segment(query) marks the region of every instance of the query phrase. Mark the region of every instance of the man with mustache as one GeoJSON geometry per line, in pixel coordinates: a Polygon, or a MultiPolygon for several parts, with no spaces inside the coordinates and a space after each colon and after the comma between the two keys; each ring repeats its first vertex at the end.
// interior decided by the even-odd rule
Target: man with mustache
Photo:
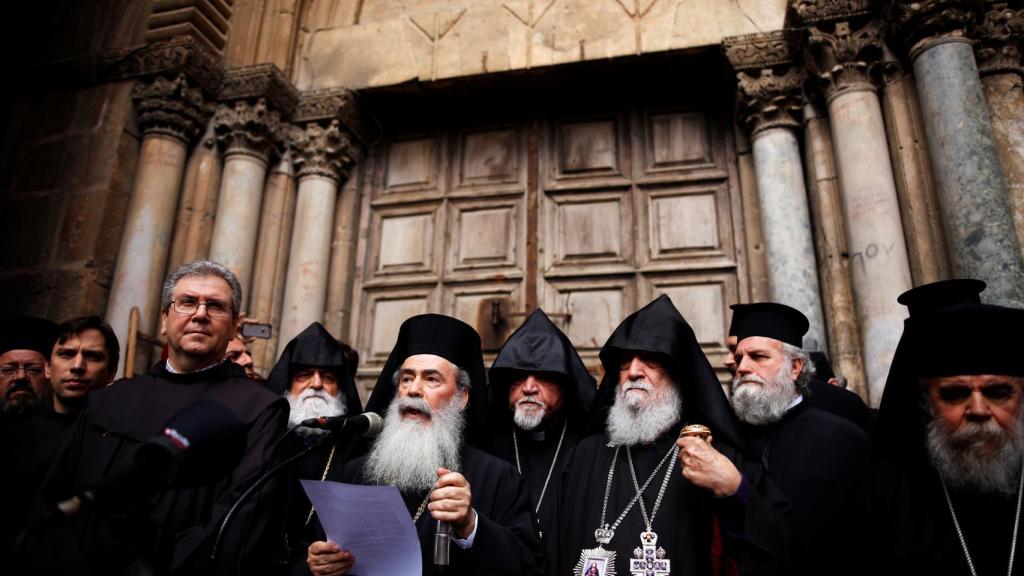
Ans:
{"type": "MultiPolygon", "coordinates": [[[[445,574],[538,575],[544,571],[544,554],[533,525],[526,485],[511,465],[470,445],[475,442],[487,445],[486,410],[487,389],[478,333],[467,324],[446,316],[427,314],[407,319],[400,328],[397,341],[368,402],[367,410],[386,413],[384,428],[368,455],[350,462],[336,479],[348,483],[396,486],[401,493],[420,539],[424,575],[433,573],[433,543],[439,520],[451,524],[450,564],[445,574]]],[[[308,548],[307,567],[316,576],[344,575],[360,561],[344,549],[345,542],[332,543],[320,540],[308,548]]]]}
{"type": "Polygon", "coordinates": [[[966,281],[927,286],[928,302],[921,288],[914,294],[901,296],[900,301],[909,305],[910,313],[883,393],[875,439],[875,461],[869,474],[861,526],[860,558],[863,570],[931,574],[1024,574],[1017,552],[1024,544],[1020,529],[1024,435],[1021,401],[1024,390],[1024,368],[1019,357],[1023,342],[1018,328],[1024,320],[1024,310],[978,303],[977,287],[969,294],[954,294],[966,281]],[[940,295],[945,302],[931,299],[940,295]]]}
{"type": "MultiPolygon", "coordinates": [[[[362,410],[356,385],[352,377],[356,367],[349,367],[342,345],[319,322],[314,322],[288,343],[267,379],[267,386],[276,393],[282,394],[289,401],[289,429],[310,418],[361,414],[362,410]]],[[[315,540],[317,523],[316,516],[299,480],[322,480],[331,475],[336,476],[358,447],[354,436],[343,430],[325,442],[327,430],[299,427],[283,442],[282,451],[287,455],[295,454],[309,446],[316,446],[307,455],[292,464],[291,468],[284,557],[288,564],[304,565],[307,546],[315,540]]]]}
{"type": "Polygon", "coordinates": [[[808,401],[808,384],[814,367],[801,344],[810,323],[801,312],[783,304],[765,302],[733,307],[736,312],[735,329],[738,341],[735,353],[736,371],[729,400],[742,423],[742,430],[765,464],[769,475],[775,480],[792,505],[795,541],[793,574],[842,573],[847,567],[836,560],[844,556],[852,533],[850,520],[854,517],[859,479],[868,464],[870,445],[866,432],[850,421],[819,409],[808,401]]]}
{"type": "Polygon", "coordinates": [[[594,402],[592,433],[581,440],[572,454],[563,481],[563,497],[559,512],[559,574],[583,576],[591,565],[619,574],[680,574],[711,575],[721,568],[711,555],[722,547],[740,561],[744,574],[778,574],[787,562],[786,502],[763,473],[757,460],[741,438],[739,427],[720,385],[691,328],[664,294],[625,319],[610,336],[600,353],[605,375],[594,402]],[[709,429],[713,438],[680,437],[687,426],[697,424],[709,429]]]}
{"type": "Polygon", "coordinates": [[[24,415],[46,404],[49,388],[49,380],[46,373],[49,358],[56,335],[56,324],[45,319],[32,317],[21,317],[5,320],[0,328],[0,399],[0,420],[24,415]]]}
{"type": "MultiPolygon", "coordinates": [[[[596,392],[596,384],[567,336],[553,324],[543,310],[537,309],[507,340],[499,352],[489,372],[489,380],[492,391],[491,408],[491,424],[493,431],[493,453],[514,465],[527,481],[531,495],[531,505],[538,523],[538,531],[550,559],[557,553],[557,504],[561,496],[561,482],[568,456],[586,426],[590,405],[596,392]]],[[[549,574],[554,572],[554,563],[549,561],[549,574]]]]}

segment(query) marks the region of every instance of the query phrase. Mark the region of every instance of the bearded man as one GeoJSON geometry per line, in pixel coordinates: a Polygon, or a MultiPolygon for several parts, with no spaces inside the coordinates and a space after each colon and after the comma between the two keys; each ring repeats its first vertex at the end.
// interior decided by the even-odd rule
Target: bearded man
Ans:
{"type": "Polygon", "coordinates": [[[859,547],[864,570],[940,574],[1024,574],[1015,553],[1023,545],[1020,526],[1024,440],[1021,405],[1024,394],[1024,367],[1018,358],[1023,342],[1018,328],[1024,320],[1024,310],[967,302],[924,313],[912,310],[891,368],[879,415],[879,427],[875,436],[876,459],[868,478],[862,528],[864,540],[859,547]]]}
{"type": "MultiPolygon", "coordinates": [[[[407,319],[401,326],[396,343],[368,403],[367,410],[386,412],[384,428],[368,455],[348,463],[336,479],[347,483],[397,486],[419,536],[424,575],[432,573],[433,544],[439,521],[449,523],[452,529],[449,574],[541,574],[544,570],[544,555],[533,525],[526,485],[511,465],[468,444],[487,440],[486,417],[487,390],[478,334],[469,325],[450,317],[428,314],[407,319]]],[[[360,560],[344,549],[345,542],[333,543],[320,540],[308,547],[307,566],[315,576],[346,574],[360,560]]]]}
{"type": "Polygon", "coordinates": [[[726,552],[739,561],[744,574],[777,573],[786,564],[788,529],[784,516],[787,505],[765,476],[740,437],[739,428],[720,385],[693,332],[668,297],[663,295],[625,319],[608,339],[600,354],[605,373],[592,409],[595,416],[592,433],[579,442],[570,459],[563,481],[563,499],[559,511],[560,549],[558,574],[582,576],[594,565],[603,573],[710,574],[719,572],[711,559],[717,518],[726,541],[726,552]],[[710,429],[713,439],[678,438],[687,424],[700,424],[710,429]]]}
{"type": "Polygon", "coordinates": [[[48,320],[32,317],[21,317],[6,320],[0,324],[0,422],[5,419],[13,419],[45,407],[49,400],[48,362],[57,333],[57,325],[48,320]]]}
{"type": "Polygon", "coordinates": [[[736,372],[731,391],[731,403],[739,419],[744,423],[742,429],[765,463],[768,472],[792,504],[795,541],[793,574],[842,573],[845,567],[837,559],[842,558],[852,535],[850,519],[854,516],[860,478],[868,464],[871,441],[863,430],[848,420],[817,408],[806,400],[813,365],[800,344],[810,324],[805,316],[791,307],[775,303],[758,303],[745,306],[736,326],[738,342],[735,354],[736,372]]]}
{"type": "Polygon", "coordinates": [[[289,427],[296,430],[283,443],[282,450],[287,457],[311,446],[313,450],[292,464],[283,559],[289,565],[304,565],[306,549],[316,538],[317,523],[313,509],[300,483],[301,479],[322,480],[332,473],[336,475],[358,447],[352,434],[344,430],[338,432],[325,443],[327,430],[300,427],[302,422],[311,418],[356,415],[362,412],[356,384],[350,375],[355,371],[347,364],[343,347],[320,323],[313,322],[286,345],[279,360],[268,376],[267,385],[273,392],[284,395],[289,403],[289,427]]]}

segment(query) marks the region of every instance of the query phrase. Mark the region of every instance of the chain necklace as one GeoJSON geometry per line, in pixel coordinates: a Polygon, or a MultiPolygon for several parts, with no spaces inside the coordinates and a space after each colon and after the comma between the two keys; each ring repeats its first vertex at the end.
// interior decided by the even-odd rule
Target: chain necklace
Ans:
{"type": "MultiPolygon", "coordinates": [[[[602,545],[609,544],[615,534],[615,530],[635,504],[640,501],[643,510],[642,495],[665,464],[677,456],[679,448],[674,443],[641,487],[636,485],[635,470],[632,464],[631,450],[627,447],[627,456],[634,479],[636,493],[622,512],[610,526],[606,523],[606,514],[618,456],[621,446],[616,446],[606,483],[599,528],[593,533],[599,545],[595,548],[582,550],[574,572],[575,576],[583,576],[585,570],[595,564],[604,569],[598,571],[606,576],[615,576],[615,564],[616,552],[604,549],[602,545]]],[[[639,550],[643,553],[650,551],[652,560],[655,553],[653,546],[657,541],[657,536],[649,528],[650,523],[644,510],[644,519],[648,529],[641,536],[643,548],[638,547],[634,554],[639,550]]],[[[656,506],[660,506],[661,501],[667,488],[673,467],[669,465],[666,469],[656,500],[656,506]]],[[[665,569],[664,574],[668,574],[668,561],[659,559],[665,569]]],[[[631,563],[644,562],[643,558],[631,561],[631,563]]],[[[664,550],[660,550],[660,558],[664,557],[664,550]]],[[[654,513],[658,512],[656,507],[654,513]]]]}
{"type": "MultiPolygon", "coordinates": [[[[332,446],[328,459],[321,478],[321,482],[325,481],[327,477],[335,452],[336,446],[332,446]]],[[[311,507],[304,525],[308,526],[315,512],[315,507],[311,507]]]]}
{"type": "MultiPolygon", "coordinates": [[[[634,487],[640,496],[639,502],[641,513],[644,520],[647,532],[651,532],[654,519],[659,509],[671,475],[667,472],[664,477],[652,510],[650,516],[648,516],[642,495],[643,491],[640,488],[637,478],[631,454],[631,450],[627,448],[627,458],[634,487]]],[[[669,472],[673,468],[670,465],[669,472]]]]}
{"type": "MultiPolygon", "coordinates": [[[[940,480],[948,507],[951,514],[955,529],[972,576],[977,576],[973,562],[968,550],[964,536],[956,515],[948,490],[944,481],[940,475],[940,480]]],[[[1015,520],[1011,543],[1007,574],[1012,576],[1015,556],[1015,549],[1020,521],[1021,511],[1022,497],[1024,497],[1024,462],[1022,462],[1021,478],[1019,487],[1015,520]]]]}
{"type": "MultiPolygon", "coordinates": [[[[535,508],[535,515],[539,515],[540,509],[554,469],[556,465],[567,427],[567,419],[561,433],[552,462],[547,473],[542,489],[535,508]]],[[[522,472],[515,426],[513,423],[512,434],[517,471],[522,475],[522,472]]]]}
{"type": "Polygon", "coordinates": [[[418,520],[428,505],[431,492],[429,490],[427,494],[418,507],[413,517],[413,523],[415,524],[418,520]]]}

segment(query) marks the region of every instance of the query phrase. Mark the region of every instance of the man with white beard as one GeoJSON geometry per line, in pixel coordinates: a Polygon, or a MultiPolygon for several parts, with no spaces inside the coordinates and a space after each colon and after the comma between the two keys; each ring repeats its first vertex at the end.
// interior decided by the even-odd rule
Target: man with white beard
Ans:
{"type": "MultiPolygon", "coordinates": [[[[266,384],[273,391],[286,397],[289,403],[289,429],[310,418],[358,414],[362,412],[357,389],[352,377],[356,369],[346,364],[343,346],[319,323],[312,323],[286,345],[279,360],[269,374],[266,384]]],[[[360,448],[359,440],[343,430],[330,439],[323,438],[327,430],[298,427],[283,443],[282,450],[287,457],[311,445],[316,447],[290,466],[289,496],[282,561],[289,565],[304,566],[307,546],[316,538],[317,521],[311,505],[299,481],[303,479],[322,480],[332,471],[337,474],[343,466],[360,448]]]]}
{"type": "Polygon", "coordinates": [[[768,302],[733,306],[734,314],[733,324],[738,340],[735,352],[736,373],[731,388],[730,400],[737,416],[743,422],[742,431],[764,462],[768,473],[785,494],[793,509],[792,526],[795,538],[792,574],[843,573],[847,566],[838,560],[847,554],[860,479],[869,461],[870,441],[865,432],[849,420],[819,409],[807,402],[808,383],[814,369],[809,356],[801,347],[803,336],[810,327],[807,318],[796,309],[781,304],[768,302]]]}
{"type": "MultiPolygon", "coordinates": [[[[384,429],[367,455],[350,462],[335,479],[347,483],[397,486],[418,534],[424,574],[434,573],[433,542],[442,522],[449,523],[451,534],[450,560],[444,574],[538,575],[544,572],[544,554],[533,525],[526,485],[511,465],[468,444],[488,442],[486,410],[487,387],[478,334],[467,324],[446,316],[427,314],[407,319],[400,328],[398,339],[366,407],[370,411],[386,412],[384,429]]],[[[345,542],[328,543],[322,539],[308,546],[306,567],[317,576],[345,574],[360,561],[344,548],[345,542]]]]}
{"type": "MultiPolygon", "coordinates": [[[[1022,397],[1024,393],[1024,366],[1019,357],[1024,341],[1019,330],[1024,320],[1024,310],[980,304],[974,294],[972,303],[963,303],[925,314],[911,309],[881,404],[875,442],[877,458],[868,477],[862,523],[864,539],[860,546],[865,573],[883,565],[888,572],[931,574],[1024,574],[1016,553],[1024,544],[1020,528],[1021,502],[1024,491],[1024,428],[1022,424],[1022,397]]],[[[930,288],[949,292],[957,288],[947,284],[930,288]]]]}
{"type": "MultiPolygon", "coordinates": [[[[489,372],[491,400],[492,453],[513,464],[526,480],[530,490],[530,502],[537,521],[538,531],[549,557],[553,558],[557,551],[557,504],[561,497],[561,479],[570,453],[586,426],[591,402],[596,392],[596,385],[569,339],[539,308],[509,337],[499,352],[489,372]]],[[[549,574],[554,574],[554,562],[549,562],[549,574]]]]}
{"type": "Polygon", "coordinates": [[[594,422],[591,433],[580,441],[571,455],[563,481],[563,497],[559,510],[559,574],[582,576],[594,567],[601,574],[707,575],[719,572],[721,556],[726,553],[739,560],[744,574],[777,574],[785,566],[787,549],[786,503],[762,473],[758,461],[740,438],[739,426],[717,379],[691,329],[667,296],[663,295],[623,320],[599,352],[605,374],[593,404],[594,422]],[[714,438],[679,438],[697,423],[706,427],[714,438]]]}

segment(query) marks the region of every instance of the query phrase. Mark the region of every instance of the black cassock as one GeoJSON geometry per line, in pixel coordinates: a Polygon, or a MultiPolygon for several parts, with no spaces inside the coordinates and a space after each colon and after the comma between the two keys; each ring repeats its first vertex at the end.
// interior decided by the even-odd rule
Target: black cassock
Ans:
{"type": "Polygon", "coordinates": [[[872,412],[858,395],[850,390],[844,389],[812,376],[808,386],[810,394],[804,399],[808,404],[822,411],[830,413],[850,421],[855,424],[870,435],[873,423],[873,416],[872,412]]]}
{"type": "MultiPolygon", "coordinates": [[[[445,574],[451,575],[474,574],[501,575],[539,575],[544,573],[544,553],[535,532],[526,485],[509,463],[466,445],[462,452],[462,473],[470,484],[473,508],[477,513],[477,530],[472,547],[464,551],[453,543],[450,547],[450,565],[445,574]]],[[[436,529],[436,521],[426,509],[415,525],[419,536],[424,576],[433,574],[433,546],[436,529]]],[[[365,484],[363,470],[366,460],[365,456],[348,463],[337,480],[348,483],[365,484]]],[[[411,517],[424,499],[426,493],[402,495],[411,517]]],[[[343,549],[345,543],[338,543],[343,549]]]]}
{"type": "Polygon", "coordinates": [[[191,447],[171,488],[157,495],[151,505],[141,506],[136,512],[115,516],[88,509],[74,519],[75,542],[56,543],[62,548],[56,556],[80,556],[74,573],[112,574],[140,566],[154,566],[157,574],[259,573],[270,565],[280,537],[281,510],[275,482],[261,489],[236,511],[234,521],[224,536],[217,564],[208,560],[219,524],[233,502],[259,475],[278,460],[273,454],[274,443],[285,431],[288,408],[286,401],[248,378],[237,364],[224,362],[212,368],[192,374],[171,374],[161,362],[143,376],[122,380],[91,394],[87,407],[66,439],[43,487],[44,498],[51,505],[130,468],[138,450],[149,438],[160,435],[165,424],[184,408],[198,401],[215,401],[235,414],[242,425],[218,441],[191,447]]]}
{"type": "Polygon", "coordinates": [[[743,426],[746,437],[762,456],[762,462],[768,473],[792,504],[792,524],[795,536],[794,543],[793,574],[843,574],[849,566],[840,559],[845,556],[854,533],[854,520],[860,496],[859,488],[870,457],[870,440],[864,431],[849,421],[802,402],[786,413],[779,422],[765,426],[743,426]]]}

